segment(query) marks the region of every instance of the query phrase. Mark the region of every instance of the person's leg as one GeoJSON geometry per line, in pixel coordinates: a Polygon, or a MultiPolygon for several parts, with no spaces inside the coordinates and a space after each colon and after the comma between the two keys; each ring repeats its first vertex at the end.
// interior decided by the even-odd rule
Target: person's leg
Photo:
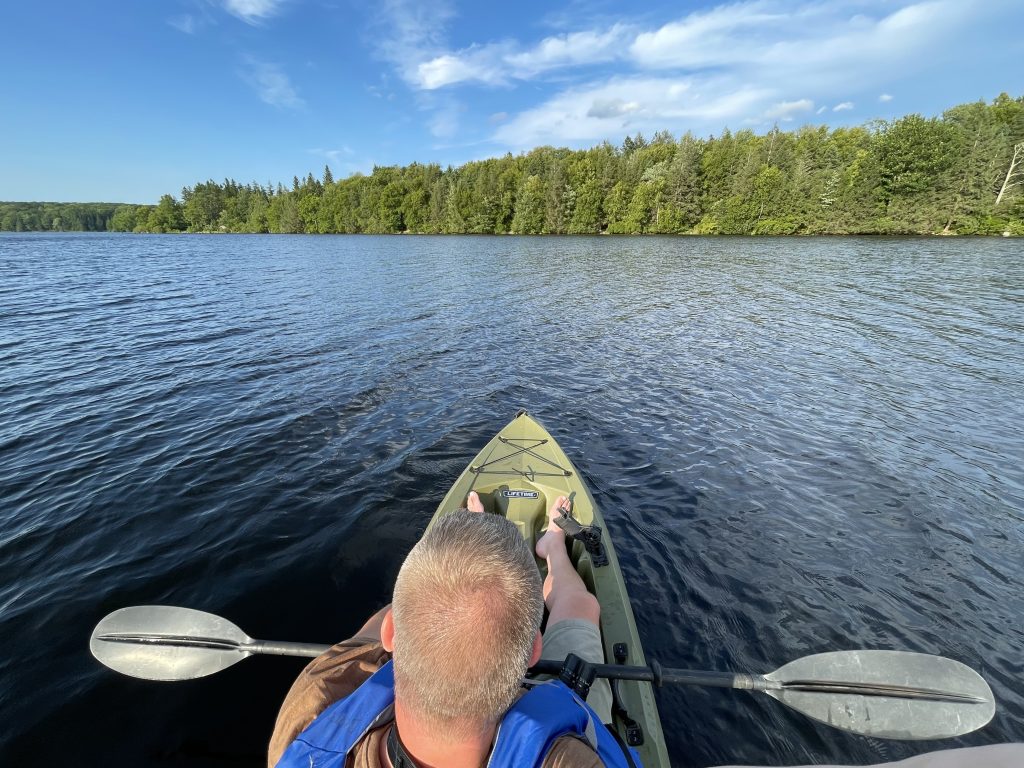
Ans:
{"type": "MultiPolygon", "coordinates": [[[[605,663],[604,652],[599,626],[600,616],[600,605],[596,597],[588,591],[582,579],[572,564],[566,548],[565,533],[554,521],[562,507],[568,508],[569,502],[565,497],[558,497],[549,511],[549,527],[538,543],[536,549],[538,555],[546,560],[549,571],[542,589],[549,614],[546,630],[543,637],[543,657],[547,659],[564,659],[570,652],[591,663],[605,663]]],[[[611,722],[612,697],[608,680],[596,679],[586,701],[605,723],[611,722]]]]}
{"type": "Polygon", "coordinates": [[[569,619],[582,619],[599,626],[600,606],[595,596],[589,592],[570,559],[566,548],[565,533],[554,521],[562,507],[568,508],[569,503],[566,497],[560,495],[549,510],[549,527],[538,542],[536,548],[536,553],[547,561],[548,573],[543,586],[543,594],[549,613],[548,626],[569,619]]]}

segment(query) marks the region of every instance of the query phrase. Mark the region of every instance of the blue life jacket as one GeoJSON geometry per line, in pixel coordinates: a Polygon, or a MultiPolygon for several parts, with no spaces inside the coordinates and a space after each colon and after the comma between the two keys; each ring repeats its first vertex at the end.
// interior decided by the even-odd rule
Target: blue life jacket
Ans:
{"type": "MultiPolygon", "coordinates": [[[[535,685],[510,708],[500,723],[487,768],[538,768],[558,737],[569,734],[583,738],[591,745],[607,768],[630,768],[621,745],[600,721],[598,715],[579,697],[560,681],[549,681],[535,685]]],[[[393,720],[394,686],[393,666],[390,660],[349,696],[330,705],[288,746],[275,768],[344,768],[348,753],[373,729],[393,720]]],[[[634,765],[640,766],[639,756],[630,749],[634,765]]]]}

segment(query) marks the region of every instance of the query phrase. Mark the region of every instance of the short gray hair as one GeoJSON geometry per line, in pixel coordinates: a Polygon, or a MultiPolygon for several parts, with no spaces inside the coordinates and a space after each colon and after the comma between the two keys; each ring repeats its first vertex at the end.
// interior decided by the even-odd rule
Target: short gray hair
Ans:
{"type": "Polygon", "coordinates": [[[516,699],[544,613],[540,574],[534,556],[514,523],[496,514],[459,511],[442,515],[411,550],[397,576],[392,607],[395,628],[394,657],[396,697],[426,724],[440,726],[438,735],[459,738],[497,723],[516,699]]]}

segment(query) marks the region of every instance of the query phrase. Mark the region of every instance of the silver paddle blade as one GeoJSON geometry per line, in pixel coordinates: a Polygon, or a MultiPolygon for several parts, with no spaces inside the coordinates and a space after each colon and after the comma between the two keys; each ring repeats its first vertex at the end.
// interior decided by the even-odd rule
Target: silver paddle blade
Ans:
{"type": "Polygon", "coordinates": [[[224,669],[252,654],[247,648],[253,641],[236,626],[223,618],[197,610],[167,606],[134,606],[115,611],[100,621],[93,632],[90,642],[90,649],[95,658],[105,665],[123,674],[144,679],[164,681],[192,679],[209,675],[224,669]]]}
{"type": "Polygon", "coordinates": [[[990,687],[978,673],[961,663],[943,657],[899,651],[857,650],[817,654],[798,659],[763,677],[778,684],[764,692],[785,704],[830,726],[876,738],[908,740],[940,739],[963,735],[982,727],[992,719],[995,711],[995,700],[990,687]]]}

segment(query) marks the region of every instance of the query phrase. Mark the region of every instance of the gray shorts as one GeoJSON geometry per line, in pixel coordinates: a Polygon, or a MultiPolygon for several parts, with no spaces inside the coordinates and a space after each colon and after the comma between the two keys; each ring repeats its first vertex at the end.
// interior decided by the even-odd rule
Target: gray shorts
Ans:
{"type": "MultiPolygon", "coordinates": [[[[564,659],[570,652],[589,662],[600,664],[605,663],[603,645],[598,627],[589,621],[582,619],[566,619],[546,628],[542,638],[543,644],[542,659],[564,659]]],[[[611,723],[612,696],[608,681],[599,677],[594,682],[587,698],[587,703],[600,716],[603,723],[611,723]]]]}

